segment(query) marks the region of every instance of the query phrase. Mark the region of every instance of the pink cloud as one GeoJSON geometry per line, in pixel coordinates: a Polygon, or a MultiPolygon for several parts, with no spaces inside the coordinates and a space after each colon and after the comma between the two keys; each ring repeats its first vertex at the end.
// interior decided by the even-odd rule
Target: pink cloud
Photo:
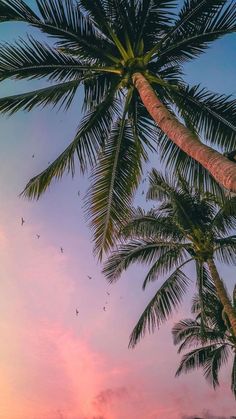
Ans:
{"type": "Polygon", "coordinates": [[[127,388],[123,387],[118,387],[120,388],[109,388],[100,392],[95,398],[94,401],[95,406],[101,406],[110,404],[115,400],[121,400],[126,397],[128,396],[128,392],[127,388]]]}

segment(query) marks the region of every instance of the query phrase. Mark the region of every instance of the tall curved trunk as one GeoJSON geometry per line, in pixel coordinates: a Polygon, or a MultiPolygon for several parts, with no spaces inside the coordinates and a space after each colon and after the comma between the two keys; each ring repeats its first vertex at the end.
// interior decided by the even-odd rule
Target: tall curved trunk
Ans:
{"type": "Polygon", "coordinates": [[[208,259],[207,262],[212,279],[216,288],[217,294],[224,308],[224,310],[228,317],[232,330],[234,336],[236,337],[236,312],[233,306],[232,305],[227,293],[224,285],[220,277],[216,267],[213,259],[208,259]]]}
{"type": "Polygon", "coordinates": [[[172,115],[159,99],[150,84],[142,74],[137,72],[132,75],[133,82],[137,90],[144,105],[161,130],[182,150],[188,155],[200,163],[203,167],[207,169],[216,180],[227,189],[233,192],[236,192],[236,164],[225,157],[223,155],[202,143],[195,135],[172,115]]]}

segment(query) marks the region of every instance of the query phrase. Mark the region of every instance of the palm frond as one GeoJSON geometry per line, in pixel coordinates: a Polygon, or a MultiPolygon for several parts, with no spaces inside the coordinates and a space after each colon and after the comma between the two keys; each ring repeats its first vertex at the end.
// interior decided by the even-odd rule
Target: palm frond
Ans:
{"type": "Polygon", "coordinates": [[[44,107],[51,104],[54,108],[57,104],[61,108],[68,109],[73,99],[78,87],[80,83],[80,80],[71,81],[62,83],[45,88],[25,93],[12,96],[8,96],[0,99],[0,113],[7,113],[10,115],[20,110],[25,110],[29,111],[37,107],[44,107]]]}
{"type": "Polygon", "coordinates": [[[172,332],[174,343],[175,345],[180,344],[178,349],[178,353],[180,353],[187,348],[195,347],[200,345],[202,346],[205,344],[224,344],[224,334],[222,337],[222,334],[207,325],[206,325],[203,333],[202,324],[195,320],[189,319],[185,319],[174,325],[172,332]]]}
{"type": "Polygon", "coordinates": [[[114,84],[119,85],[119,77],[117,77],[113,74],[107,73],[101,73],[103,72],[97,74],[93,71],[93,76],[87,78],[83,81],[84,95],[83,108],[81,109],[85,112],[89,112],[94,110],[100,103],[104,101],[108,91],[111,91],[114,84]]]}
{"type": "Polygon", "coordinates": [[[101,31],[96,28],[88,13],[83,13],[81,6],[81,2],[70,0],[37,0],[37,4],[41,14],[41,19],[37,26],[40,29],[47,34],[57,39],[57,47],[69,50],[73,54],[78,55],[82,58],[93,61],[94,59],[98,62],[104,61],[107,63],[111,61],[117,62],[114,53],[114,49],[108,39],[101,35],[101,31]]]}
{"type": "Polygon", "coordinates": [[[232,99],[231,97],[210,92],[208,90],[197,85],[192,87],[182,86],[177,89],[170,90],[170,94],[177,104],[180,114],[185,120],[186,116],[198,134],[202,135],[206,142],[218,146],[225,151],[230,151],[236,147],[236,99],[232,99]]]}
{"type": "Polygon", "coordinates": [[[184,245],[181,246],[176,246],[171,249],[166,251],[162,254],[159,257],[154,263],[148,272],[144,280],[142,288],[145,290],[147,285],[151,282],[155,281],[161,276],[167,274],[177,266],[178,266],[178,270],[184,266],[188,263],[194,259],[192,258],[186,260],[186,253],[184,245]]]}
{"type": "Polygon", "coordinates": [[[95,163],[97,155],[104,145],[105,139],[110,131],[110,128],[113,120],[114,114],[119,115],[119,109],[114,98],[116,90],[115,88],[108,92],[105,100],[98,105],[95,110],[87,114],[82,120],[78,131],[74,139],[71,143],[48,168],[30,180],[21,194],[31,199],[35,198],[38,199],[46,190],[54,178],[60,179],[65,171],[66,170],[72,174],[73,177],[75,170],[75,155],[77,154],[82,172],[86,170],[88,164],[92,165],[95,163]]]}
{"type": "MultiPolygon", "coordinates": [[[[194,340],[196,336],[200,333],[200,327],[199,323],[195,320],[190,319],[186,319],[180,321],[173,326],[172,331],[173,341],[175,345],[179,344],[183,341],[189,336],[192,335],[194,340]]],[[[179,349],[178,352],[180,352],[179,349]]]]}
{"type": "Polygon", "coordinates": [[[168,216],[162,215],[158,210],[158,214],[155,210],[151,210],[146,213],[145,211],[140,208],[135,209],[137,210],[133,210],[132,215],[129,221],[124,226],[121,231],[121,236],[125,238],[132,237],[140,237],[145,238],[152,237],[156,237],[162,240],[174,241],[181,242],[183,239],[183,233],[179,230],[177,225],[173,222],[173,218],[168,216]]]}
{"type": "Polygon", "coordinates": [[[203,368],[205,378],[212,384],[214,388],[219,384],[218,379],[218,375],[221,365],[227,361],[228,353],[228,349],[226,345],[221,345],[211,344],[206,346],[194,349],[183,356],[181,360],[180,364],[176,372],[176,377],[183,373],[187,373],[195,369],[203,368]]]}
{"type": "Polygon", "coordinates": [[[213,298],[216,294],[216,292],[214,284],[209,271],[206,265],[197,261],[196,263],[197,269],[197,277],[198,275],[197,281],[199,284],[199,288],[200,286],[203,294],[203,298],[207,298],[209,295],[213,298]]]}
{"type": "Polygon", "coordinates": [[[224,202],[220,203],[219,208],[217,212],[213,218],[211,224],[211,228],[215,235],[221,236],[223,235],[227,235],[234,231],[236,227],[236,197],[227,197],[225,196],[223,201],[224,202]]]}
{"type": "Polygon", "coordinates": [[[173,181],[171,181],[169,176],[165,175],[165,176],[157,170],[153,169],[149,177],[149,182],[150,184],[149,189],[147,194],[147,198],[151,200],[163,201],[167,198],[168,199],[171,195],[175,195],[176,193],[176,189],[177,183],[172,180],[173,181]]]}
{"type": "Polygon", "coordinates": [[[227,363],[228,358],[229,354],[229,349],[227,345],[223,344],[216,348],[212,352],[209,358],[203,367],[204,371],[204,375],[205,377],[210,383],[213,387],[214,388],[219,385],[218,377],[221,366],[227,363]]]}
{"type": "Polygon", "coordinates": [[[86,70],[88,73],[88,67],[82,65],[80,61],[72,57],[62,53],[30,37],[27,42],[22,39],[14,44],[2,44],[0,51],[0,81],[4,80],[8,78],[23,79],[39,79],[45,77],[49,80],[63,81],[67,81],[71,79],[79,78],[86,70]]]}
{"type": "Polygon", "coordinates": [[[236,29],[236,6],[233,0],[225,7],[227,1],[217,1],[205,2],[205,11],[200,9],[201,1],[194,1],[199,14],[197,19],[195,12],[194,21],[186,19],[188,12],[193,20],[194,6],[187,0],[190,6],[187,13],[180,13],[180,19],[176,26],[180,25],[177,31],[174,30],[168,34],[169,38],[169,42],[164,44],[159,53],[158,56],[161,62],[165,63],[169,60],[179,62],[185,61],[196,57],[203,52],[209,46],[211,42],[216,40],[226,34],[233,33],[236,29]],[[210,3],[210,10],[206,11],[207,3],[210,3]],[[184,19],[186,23],[182,23],[184,19]]]}
{"type": "Polygon", "coordinates": [[[0,22],[11,21],[25,21],[25,20],[31,23],[36,23],[39,19],[39,18],[35,12],[22,0],[1,0],[0,3],[0,22]]]}
{"type": "Polygon", "coordinates": [[[78,6],[78,2],[71,0],[36,0],[40,15],[36,15],[30,7],[22,0],[0,0],[0,21],[20,21],[31,24],[50,36],[56,39],[58,48],[69,49],[72,55],[80,55],[80,58],[101,61],[108,63],[112,61],[116,62],[112,49],[106,39],[102,39],[88,16],[84,15],[78,6]]]}
{"type": "Polygon", "coordinates": [[[210,2],[207,0],[185,0],[177,18],[172,26],[172,27],[153,48],[147,55],[151,57],[155,54],[163,50],[163,51],[170,45],[181,39],[185,36],[187,37],[190,30],[190,34],[196,25],[196,28],[200,25],[210,17],[214,16],[221,7],[225,4],[227,0],[211,0],[210,2]],[[195,24],[193,26],[193,20],[195,24]]]}
{"type": "Polygon", "coordinates": [[[145,335],[146,331],[153,333],[156,327],[159,327],[161,323],[167,320],[171,315],[174,309],[176,309],[182,300],[184,294],[186,290],[189,280],[185,274],[179,269],[176,269],[164,283],[157,292],[146,308],[141,316],[130,337],[129,347],[134,347],[141,338],[145,335]]]}
{"type": "Polygon", "coordinates": [[[178,176],[180,173],[184,178],[188,179],[189,184],[192,185],[198,189],[212,192],[216,196],[221,198],[224,194],[224,190],[215,180],[203,166],[189,156],[172,142],[167,136],[163,135],[160,138],[158,149],[158,154],[159,154],[161,163],[165,165],[167,170],[171,172],[174,177],[178,176]]]}
{"type": "Polygon", "coordinates": [[[120,39],[113,28],[114,26],[114,22],[112,22],[110,14],[106,12],[111,9],[103,6],[107,3],[100,0],[80,0],[80,3],[84,8],[96,26],[97,29],[113,44],[113,48],[116,52],[116,54],[119,53],[124,59],[128,59],[128,55],[125,48],[120,39]]]}
{"type": "Polygon", "coordinates": [[[155,240],[147,239],[134,239],[124,244],[120,244],[117,250],[112,252],[111,256],[109,257],[104,266],[103,272],[108,279],[110,283],[114,282],[119,279],[120,275],[132,264],[136,262],[147,264],[151,263],[156,259],[162,254],[172,248],[168,242],[163,242],[155,240]]]}
{"type": "Polygon", "coordinates": [[[136,29],[137,27],[136,43],[138,47],[141,40],[145,38],[145,44],[144,46],[146,52],[151,49],[160,38],[170,30],[171,24],[173,20],[174,13],[172,12],[176,5],[176,0],[143,0],[137,3],[137,22],[136,29]]]}
{"type": "Polygon", "coordinates": [[[232,236],[230,237],[226,237],[221,239],[221,238],[216,240],[216,245],[214,253],[214,255],[219,262],[235,266],[236,264],[236,236],[232,236]]]}
{"type": "Polygon", "coordinates": [[[107,142],[101,158],[92,176],[93,180],[87,203],[88,207],[88,214],[91,219],[91,226],[94,232],[95,252],[98,253],[100,258],[102,257],[102,252],[109,250],[117,236],[121,226],[129,213],[133,194],[138,185],[141,174],[142,150],[133,135],[131,127],[124,114],[123,119],[117,121],[107,142]]]}

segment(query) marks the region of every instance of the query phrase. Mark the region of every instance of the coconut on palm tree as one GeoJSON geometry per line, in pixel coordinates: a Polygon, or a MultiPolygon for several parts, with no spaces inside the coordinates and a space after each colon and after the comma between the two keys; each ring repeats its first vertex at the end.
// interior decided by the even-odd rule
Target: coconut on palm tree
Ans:
{"type": "MultiPolygon", "coordinates": [[[[232,334],[236,335],[236,312],[218,272],[215,261],[236,266],[236,237],[234,233],[236,226],[236,197],[223,197],[217,200],[212,194],[192,188],[181,177],[171,180],[154,170],[150,175],[150,187],[147,195],[148,199],[158,201],[160,206],[147,212],[139,208],[134,211],[130,220],[120,233],[121,242],[113,252],[105,264],[104,272],[111,283],[119,279],[123,271],[127,270],[131,264],[140,263],[150,267],[143,283],[143,290],[151,282],[158,280],[168,275],[142,314],[131,335],[130,345],[134,346],[147,330],[152,331],[171,315],[174,309],[179,305],[190,282],[190,278],[183,272],[188,263],[194,263],[196,269],[197,287],[200,297],[206,287],[211,291],[211,282],[214,286],[219,299],[229,320],[232,334]]],[[[204,305],[202,305],[202,313],[204,313],[204,305]]]]}
{"type": "MultiPolygon", "coordinates": [[[[227,316],[224,312],[223,307],[216,294],[217,293],[205,291],[203,297],[205,308],[205,325],[203,330],[201,322],[201,303],[198,295],[193,299],[192,312],[196,317],[193,319],[185,319],[175,324],[172,330],[174,344],[179,346],[178,352],[181,353],[185,350],[190,349],[192,350],[184,354],[176,373],[176,376],[201,368],[207,381],[215,388],[219,385],[219,372],[222,366],[228,362],[231,356],[232,362],[231,385],[232,392],[236,398],[236,338],[231,332],[229,322],[227,316]]],[[[234,291],[233,305],[236,310],[236,296],[234,291]]]]}
{"type": "Polygon", "coordinates": [[[46,189],[53,178],[60,178],[66,170],[74,174],[77,158],[82,172],[92,167],[92,184],[88,200],[88,209],[94,231],[95,247],[100,254],[111,246],[122,221],[130,207],[132,196],[139,182],[142,172],[142,166],[150,151],[158,149],[161,159],[184,175],[211,184],[212,177],[227,188],[236,192],[236,164],[203,142],[200,138],[225,152],[229,152],[236,148],[236,102],[230,97],[213,93],[199,86],[190,86],[184,81],[183,68],[184,63],[199,56],[216,40],[236,30],[236,5],[234,1],[220,0],[185,0],[178,13],[175,0],[35,0],[33,9],[24,0],[0,0],[0,21],[25,22],[49,36],[50,44],[37,40],[30,36],[25,40],[20,39],[14,43],[2,44],[0,51],[0,80],[13,79],[44,79],[50,83],[44,88],[0,99],[0,112],[11,114],[22,109],[29,111],[38,106],[57,105],[69,108],[79,87],[84,88],[83,118],[73,140],[57,159],[27,184],[23,194],[30,198],[38,198],[46,189]]]}

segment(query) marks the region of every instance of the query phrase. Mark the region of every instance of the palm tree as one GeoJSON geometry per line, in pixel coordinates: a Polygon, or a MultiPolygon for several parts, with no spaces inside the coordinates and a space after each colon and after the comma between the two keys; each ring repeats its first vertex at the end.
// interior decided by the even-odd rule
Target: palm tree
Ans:
{"type": "Polygon", "coordinates": [[[0,52],[0,80],[13,79],[45,79],[50,83],[44,88],[0,99],[0,112],[11,114],[22,109],[29,111],[38,106],[57,105],[69,108],[79,87],[84,87],[84,116],[73,140],[59,157],[42,172],[30,180],[22,194],[30,198],[39,198],[54,178],[60,179],[66,169],[74,174],[76,156],[82,172],[92,167],[92,184],[88,198],[87,207],[94,233],[95,247],[101,256],[103,250],[108,250],[114,242],[119,228],[130,206],[132,197],[140,180],[143,162],[147,159],[149,150],[159,149],[160,156],[169,166],[194,180],[199,174],[199,182],[212,183],[211,175],[226,188],[236,192],[236,164],[201,141],[200,136],[226,153],[236,148],[236,101],[229,97],[213,93],[199,86],[188,86],[183,80],[183,63],[199,56],[214,41],[236,30],[236,5],[234,1],[220,0],[185,0],[182,9],[176,14],[174,0],[35,0],[36,8],[32,9],[22,0],[0,0],[0,21],[24,22],[50,36],[50,45],[40,42],[32,37],[9,44],[2,44],[0,52]]]}
{"type": "MultiPolygon", "coordinates": [[[[108,259],[104,267],[104,272],[110,283],[114,282],[119,279],[123,271],[127,270],[130,265],[137,262],[151,266],[143,283],[143,290],[151,282],[157,280],[162,276],[169,274],[152,299],[142,314],[131,335],[130,346],[134,346],[147,330],[152,331],[171,315],[173,311],[180,303],[190,281],[183,269],[189,262],[195,262],[198,292],[200,297],[206,287],[211,291],[214,284],[217,294],[231,325],[232,332],[236,337],[236,313],[215,265],[215,260],[228,264],[236,265],[236,236],[232,234],[236,226],[236,197],[225,197],[221,199],[217,199],[211,194],[190,187],[181,177],[171,181],[154,169],[150,175],[150,184],[147,196],[149,200],[156,200],[160,202],[159,208],[150,210],[146,213],[141,209],[134,210],[133,215],[130,220],[120,233],[121,242],[108,259]]],[[[202,314],[205,308],[202,304],[202,314]]]]}
{"type": "MultiPolygon", "coordinates": [[[[204,294],[205,316],[205,326],[202,330],[201,319],[201,305],[199,295],[193,299],[192,312],[196,317],[193,319],[185,319],[175,324],[172,330],[174,344],[179,345],[178,354],[189,348],[194,348],[183,356],[175,376],[200,368],[203,368],[204,376],[215,389],[219,385],[219,381],[218,377],[220,368],[227,363],[230,355],[233,355],[233,361],[231,379],[231,389],[236,398],[236,337],[231,333],[228,319],[223,310],[223,306],[214,292],[210,293],[206,291],[204,294]]],[[[236,295],[234,290],[234,298],[233,300],[234,308],[236,308],[236,295]]]]}

